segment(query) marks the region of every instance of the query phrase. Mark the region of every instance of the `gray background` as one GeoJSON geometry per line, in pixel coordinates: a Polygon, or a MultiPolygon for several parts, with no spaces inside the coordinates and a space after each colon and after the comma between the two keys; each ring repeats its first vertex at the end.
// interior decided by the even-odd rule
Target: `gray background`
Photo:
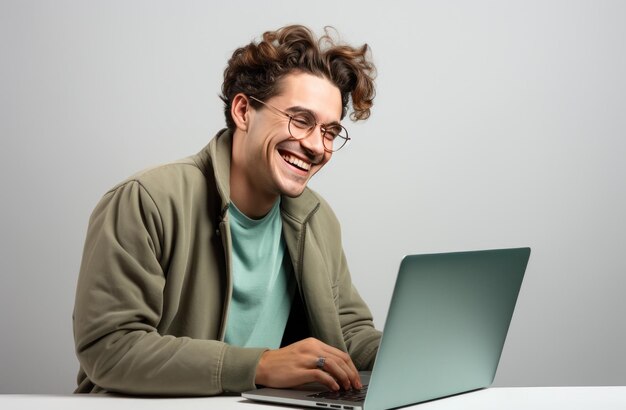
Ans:
{"type": "Polygon", "coordinates": [[[243,2],[141,1],[0,1],[0,156],[2,196],[0,203],[0,393],[70,393],[78,364],[74,355],[71,322],[74,293],[88,217],[103,192],[139,169],[196,153],[223,124],[219,94],[221,74],[230,53],[264,31],[299,21],[319,32],[324,25],[335,25],[346,41],[370,44],[379,70],[378,95],[371,119],[364,124],[347,124],[354,139],[311,183],[334,207],[343,225],[344,241],[354,280],[373,310],[378,328],[383,326],[399,260],[406,253],[518,246],[532,246],[533,253],[496,379],[496,385],[626,385],[626,304],[625,215],[626,1],[433,1],[407,2],[319,1],[304,4],[291,1],[243,2]]]}

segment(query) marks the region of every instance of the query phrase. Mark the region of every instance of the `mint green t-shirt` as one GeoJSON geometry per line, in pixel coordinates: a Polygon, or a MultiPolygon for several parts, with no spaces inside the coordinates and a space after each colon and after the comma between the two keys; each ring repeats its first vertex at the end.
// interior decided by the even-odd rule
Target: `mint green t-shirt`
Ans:
{"type": "Polygon", "coordinates": [[[279,348],[290,312],[294,286],[291,263],[282,234],[282,224],[279,199],[269,213],[261,219],[256,220],[248,218],[231,203],[229,208],[230,224],[232,235],[233,255],[233,294],[229,309],[225,337],[225,343],[243,347],[267,347],[273,349],[279,348]]]}

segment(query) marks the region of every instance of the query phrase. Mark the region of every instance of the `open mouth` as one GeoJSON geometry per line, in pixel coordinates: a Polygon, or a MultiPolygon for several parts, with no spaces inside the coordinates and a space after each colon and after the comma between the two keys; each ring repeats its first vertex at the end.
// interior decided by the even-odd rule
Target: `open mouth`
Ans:
{"type": "Polygon", "coordinates": [[[281,157],[288,163],[294,167],[300,170],[305,171],[309,171],[311,167],[311,164],[300,159],[288,153],[284,152],[280,152],[281,157]]]}

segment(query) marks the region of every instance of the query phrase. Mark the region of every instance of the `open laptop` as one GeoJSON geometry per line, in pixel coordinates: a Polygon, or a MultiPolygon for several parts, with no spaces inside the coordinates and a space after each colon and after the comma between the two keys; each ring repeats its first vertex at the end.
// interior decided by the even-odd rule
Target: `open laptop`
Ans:
{"type": "Polygon", "coordinates": [[[295,389],[279,389],[263,388],[242,393],[243,398],[259,401],[319,408],[353,410],[371,410],[395,408],[488,387],[493,381],[530,254],[530,248],[492,250],[405,256],[401,263],[373,371],[361,373],[362,382],[368,386],[365,392],[344,392],[348,397],[329,391],[321,384],[308,384],[295,389]]]}

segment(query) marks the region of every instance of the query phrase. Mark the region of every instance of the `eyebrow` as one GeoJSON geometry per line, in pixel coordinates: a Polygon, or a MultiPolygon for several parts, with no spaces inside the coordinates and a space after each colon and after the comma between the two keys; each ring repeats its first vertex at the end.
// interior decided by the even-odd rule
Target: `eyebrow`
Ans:
{"type": "MultiPolygon", "coordinates": [[[[316,113],[309,109],[304,107],[298,106],[293,106],[286,109],[285,110],[286,112],[293,113],[293,114],[305,112],[311,115],[315,118],[316,122],[319,122],[316,113]]],[[[321,125],[327,126],[336,125],[341,125],[339,121],[333,121],[329,123],[322,123],[321,125]]]]}

